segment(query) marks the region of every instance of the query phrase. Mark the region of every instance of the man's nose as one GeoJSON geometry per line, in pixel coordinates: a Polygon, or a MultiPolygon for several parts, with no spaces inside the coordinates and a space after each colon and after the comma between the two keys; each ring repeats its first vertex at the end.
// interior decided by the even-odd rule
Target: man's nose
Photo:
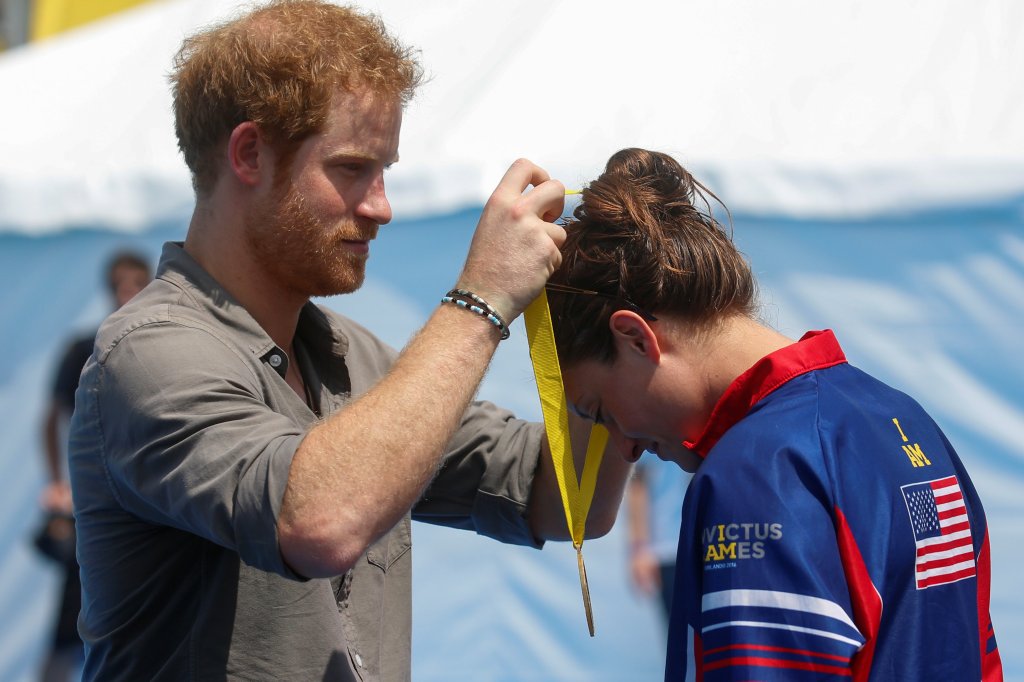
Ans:
{"type": "Polygon", "coordinates": [[[386,194],[383,175],[381,174],[372,181],[358,206],[356,212],[358,216],[372,221],[379,225],[384,225],[390,222],[393,216],[392,210],[386,194]]]}

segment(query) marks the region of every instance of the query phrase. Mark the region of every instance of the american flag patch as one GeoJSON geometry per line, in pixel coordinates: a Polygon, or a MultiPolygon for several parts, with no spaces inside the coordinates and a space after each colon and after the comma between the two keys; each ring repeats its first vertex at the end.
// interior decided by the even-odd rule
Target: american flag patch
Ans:
{"type": "Polygon", "coordinates": [[[961,489],[955,475],[940,479],[901,487],[908,511],[915,538],[916,554],[916,589],[924,589],[965,579],[976,575],[973,541],[966,507],[961,489]]]}

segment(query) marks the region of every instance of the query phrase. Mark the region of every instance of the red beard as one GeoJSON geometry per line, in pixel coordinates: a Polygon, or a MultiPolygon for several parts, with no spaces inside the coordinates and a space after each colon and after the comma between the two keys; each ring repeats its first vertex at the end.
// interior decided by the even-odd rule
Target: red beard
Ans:
{"type": "Polygon", "coordinates": [[[288,290],[306,297],[334,295],[355,292],[365,279],[365,265],[369,254],[350,242],[365,242],[375,238],[378,228],[376,223],[358,223],[352,219],[339,222],[328,220],[311,209],[290,183],[267,204],[257,205],[248,217],[247,239],[257,261],[267,274],[288,290]]]}

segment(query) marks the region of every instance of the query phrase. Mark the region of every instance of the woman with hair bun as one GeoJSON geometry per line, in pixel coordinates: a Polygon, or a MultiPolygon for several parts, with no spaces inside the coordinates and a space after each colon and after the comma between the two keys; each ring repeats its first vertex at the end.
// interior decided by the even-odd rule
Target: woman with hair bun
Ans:
{"type": "Polygon", "coordinates": [[[794,342],[756,320],[756,286],[750,267],[710,209],[708,197],[718,200],[668,154],[629,148],[613,155],[602,175],[583,190],[581,203],[567,222],[562,264],[547,286],[570,410],[607,427],[616,446],[632,462],[646,450],[695,474],[685,497],[665,679],[733,680],[910,679],[1000,680],[1003,676],[989,613],[990,552],[985,515],[975,489],[950,442],[917,402],[850,365],[832,331],[813,331],[794,342]]]}

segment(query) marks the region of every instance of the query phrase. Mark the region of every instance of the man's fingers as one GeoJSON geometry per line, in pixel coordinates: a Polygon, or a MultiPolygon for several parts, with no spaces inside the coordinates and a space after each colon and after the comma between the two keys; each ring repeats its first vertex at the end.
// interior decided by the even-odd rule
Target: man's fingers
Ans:
{"type": "Polygon", "coordinates": [[[565,228],[553,222],[561,215],[564,205],[564,184],[552,179],[545,170],[525,159],[519,159],[510,166],[485,206],[476,230],[460,281],[484,297],[502,313],[506,320],[511,321],[533,300],[552,272],[561,262],[560,246],[566,239],[565,228]]]}
{"type": "Polygon", "coordinates": [[[506,172],[499,183],[496,192],[503,191],[508,191],[521,194],[531,185],[536,187],[548,181],[550,177],[546,171],[529,160],[520,158],[513,163],[506,172]]]}
{"type": "Polygon", "coordinates": [[[524,203],[528,210],[548,222],[552,222],[560,217],[564,209],[564,184],[557,180],[550,179],[533,188],[529,193],[524,196],[524,203]]]}
{"type": "Polygon", "coordinates": [[[546,222],[546,233],[556,246],[561,247],[567,236],[566,230],[561,226],[552,222],[546,222]]]}
{"type": "Polygon", "coordinates": [[[526,159],[520,158],[511,165],[501,180],[492,196],[503,196],[511,201],[512,197],[522,198],[522,208],[548,222],[552,222],[561,216],[564,206],[564,186],[561,182],[551,179],[547,171],[526,159]],[[527,191],[532,185],[533,189],[527,191]]]}

